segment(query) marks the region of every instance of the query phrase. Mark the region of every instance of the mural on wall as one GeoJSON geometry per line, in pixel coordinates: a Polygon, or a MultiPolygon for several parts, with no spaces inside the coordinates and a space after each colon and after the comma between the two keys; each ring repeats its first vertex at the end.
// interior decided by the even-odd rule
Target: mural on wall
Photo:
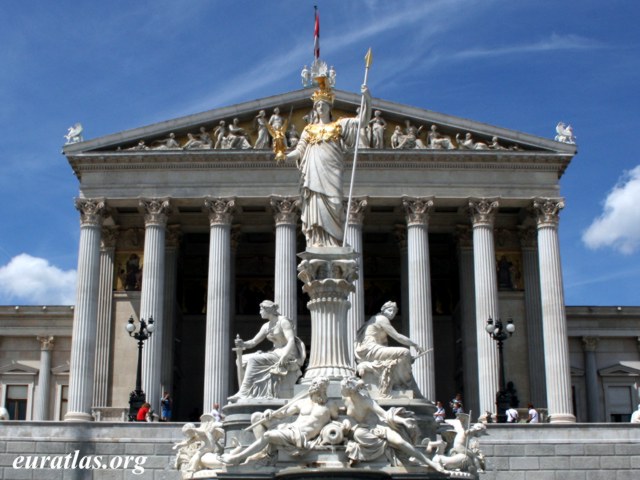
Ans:
{"type": "Polygon", "coordinates": [[[522,270],[522,257],[520,252],[500,251],[496,253],[496,262],[498,285],[498,289],[502,291],[520,291],[524,289],[524,280],[522,270]]]}
{"type": "Polygon", "coordinates": [[[141,291],[143,260],[143,254],[141,250],[136,252],[118,252],[115,256],[115,265],[116,271],[114,277],[114,290],[119,291],[141,291]]]}

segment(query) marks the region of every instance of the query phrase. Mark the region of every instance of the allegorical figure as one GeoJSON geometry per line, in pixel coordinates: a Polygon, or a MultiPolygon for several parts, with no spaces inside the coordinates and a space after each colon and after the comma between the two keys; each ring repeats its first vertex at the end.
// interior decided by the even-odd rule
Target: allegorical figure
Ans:
{"type": "MultiPolygon", "coordinates": [[[[256,440],[245,448],[237,452],[225,454],[216,459],[225,464],[238,464],[266,449],[278,450],[282,449],[291,455],[303,455],[313,448],[320,440],[319,436],[323,428],[330,422],[338,418],[339,409],[336,403],[328,399],[327,390],[330,381],[325,377],[315,377],[309,386],[307,398],[298,399],[291,402],[275,412],[268,410],[263,413],[254,414],[252,418],[256,440]],[[292,422],[269,426],[272,421],[294,416],[298,416],[292,422]],[[263,423],[267,423],[268,429],[264,429],[263,423]]],[[[275,452],[264,452],[269,455],[275,452]]]]}
{"type": "MultiPolygon", "coordinates": [[[[301,173],[301,214],[302,228],[306,238],[307,247],[329,247],[342,246],[344,223],[343,190],[343,172],[345,147],[355,147],[359,118],[343,118],[334,121],[331,114],[334,100],[334,95],[325,77],[318,77],[319,89],[315,91],[312,97],[313,103],[313,119],[305,128],[294,150],[287,154],[287,160],[295,161],[301,173]]],[[[360,113],[361,125],[368,125],[371,113],[371,98],[367,87],[363,85],[361,90],[364,97],[364,107],[360,113]]]]}
{"type": "Polygon", "coordinates": [[[246,341],[236,338],[235,343],[237,348],[244,349],[250,349],[255,347],[265,339],[269,340],[273,345],[273,349],[267,352],[258,352],[242,356],[242,366],[244,370],[244,375],[239,391],[228,399],[231,402],[248,398],[277,398],[278,385],[289,372],[298,372],[298,377],[305,358],[305,348],[303,343],[296,337],[290,320],[278,313],[279,305],[266,299],[260,305],[260,314],[263,319],[267,320],[253,339],[246,341]]]}
{"type": "Polygon", "coordinates": [[[359,372],[365,372],[370,371],[379,377],[379,387],[382,394],[386,394],[393,389],[408,389],[413,391],[416,398],[422,398],[421,394],[412,373],[412,358],[410,348],[388,346],[388,337],[407,347],[414,347],[418,353],[422,353],[423,349],[409,338],[401,334],[391,325],[391,321],[395,316],[398,310],[396,303],[390,301],[383,305],[380,312],[372,317],[358,330],[356,339],[355,352],[359,372]]]}
{"type": "Polygon", "coordinates": [[[371,461],[383,455],[392,460],[392,464],[403,463],[428,466],[440,472],[444,470],[440,465],[432,461],[412,445],[419,440],[419,431],[415,417],[409,412],[403,408],[393,407],[387,412],[374,400],[370,396],[363,381],[356,377],[343,378],[341,385],[341,392],[348,418],[345,422],[348,440],[346,448],[346,453],[352,464],[363,461],[371,461]]]}

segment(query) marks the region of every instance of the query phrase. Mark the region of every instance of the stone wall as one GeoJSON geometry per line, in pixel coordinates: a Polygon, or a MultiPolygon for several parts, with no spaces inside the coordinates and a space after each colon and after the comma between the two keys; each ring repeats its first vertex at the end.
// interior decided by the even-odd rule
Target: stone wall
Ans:
{"type": "Polygon", "coordinates": [[[482,450],[487,458],[487,473],[482,476],[482,480],[633,480],[640,478],[640,425],[602,423],[600,424],[519,424],[515,425],[497,424],[488,425],[488,435],[480,438],[482,450]]]}
{"type": "MultiPolygon", "coordinates": [[[[4,479],[121,480],[127,479],[158,480],[179,479],[178,472],[173,469],[174,454],[173,444],[182,439],[180,423],[84,423],[7,421],[0,423],[0,478],[4,479]],[[60,465],[60,469],[25,469],[28,454],[42,463],[48,455],[47,466],[60,465]],[[98,459],[106,468],[80,469],[83,459],[90,459],[93,466],[98,459]],[[16,469],[12,466],[17,460],[22,468],[16,469]]],[[[620,424],[587,424],[567,425],[545,424],[532,425],[522,424],[515,425],[489,424],[487,430],[489,435],[481,437],[481,447],[487,456],[488,470],[481,480],[630,480],[640,478],[640,425],[620,424]]]]}

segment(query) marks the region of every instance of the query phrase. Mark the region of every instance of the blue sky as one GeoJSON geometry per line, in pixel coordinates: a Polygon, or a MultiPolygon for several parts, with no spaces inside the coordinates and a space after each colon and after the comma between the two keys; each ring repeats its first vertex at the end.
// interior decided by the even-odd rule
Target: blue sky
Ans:
{"type": "Polygon", "coordinates": [[[271,1],[124,1],[94,2],[26,0],[0,3],[0,129],[3,133],[0,145],[0,305],[73,304],[80,218],[72,203],[79,185],[61,150],[68,127],[81,121],[87,139],[231,104],[298,89],[300,68],[313,59],[313,5],[318,4],[321,20],[321,56],[338,70],[337,88],[357,92],[363,76],[362,56],[370,46],[375,54],[369,82],[373,96],[553,139],[557,122],[570,123],[577,137],[578,153],[560,182],[566,206],[561,215],[560,236],[567,305],[640,305],[640,159],[636,150],[640,116],[640,2],[613,0],[518,1],[489,0],[271,1]]]}

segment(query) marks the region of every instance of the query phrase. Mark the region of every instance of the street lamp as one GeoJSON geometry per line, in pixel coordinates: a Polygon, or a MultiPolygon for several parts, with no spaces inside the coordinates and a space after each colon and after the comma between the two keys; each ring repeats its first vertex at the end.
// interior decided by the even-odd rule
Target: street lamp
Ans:
{"type": "Polygon", "coordinates": [[[141,385],[142,355],[143,343],[150,338],[155,329],[155,325],[152,317],[150,316],[147,323],[142,317],[139,323],[139,327],[137,333],[133,317],[131,315],[125,328],[129,335],[138,341],[138,356],[136,378],[136,385],[135,390],[130,393],[130,398],[129,403],[130,407],[129,412],[129,420],[135,422],[139,408],[146,402],[146,396],[141,385]]]}
{"type": "Polygon", "coordinates": [[[515,332],[516,328],[512,319],[509,319],[505,327],[500,319],[494,322],[492,318],[489,318],[485,329],[492,339],[497,342],[499,359],[499,390],[496,395],[497,415],[497,420],[500,424],[506,422],[506,411],[510,406],[512,393],[507,390],[505,384],[503,349],[504,341],[510,337],[515,332]]]}

